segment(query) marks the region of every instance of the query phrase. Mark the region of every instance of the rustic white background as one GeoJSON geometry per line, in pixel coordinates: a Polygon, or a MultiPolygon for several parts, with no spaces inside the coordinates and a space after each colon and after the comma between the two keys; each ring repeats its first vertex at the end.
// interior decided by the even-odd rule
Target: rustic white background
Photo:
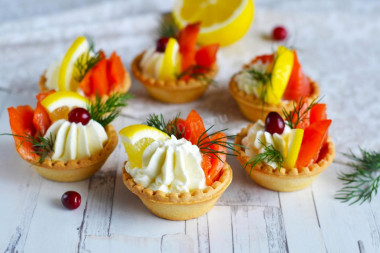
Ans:
{"type": "MultiPolygon", "coordinates": [[[[209,213],[197,219],[181,222],[167,221],[154,216],[124,187],[121,177],[121,168],[126,156],[120,144],[100,172],[88,180],[75,183],[57,183],[42,178],[27,164],[19,158],[13,146],[13,138],[1,137],[0,148],[0,252],[133,252],[251,252],[380,252],[380,200],[378,196],[369,204],[349,206],[334,199],[334,194],[342,186],[337,177],[337,172],[349,170],[341,153],[350,149],[357,150],[358,146],[379,150],[380,108],[379,96],[380,68],[380,4],[376,1],[302,1],[256,0],[256,16],[254,24],[245,38],[234,45],[221,49],[219,55],[220,72],[217,77],[219,87],[210,89],[200,100],[184,105],[167,105],[151,100],[138,82],[134,80],[131,92],[136,96],[114,125],[118,129],[130,124],[143,122],[148,114],[161,112],[169,116],[181,111],[184,116],[193,108],[199,111],[208,125],[215,124],[220,128],[228,127],[231,134],[236,133],[248,123],[242,116],[227,89],[229,77],[254,56],[258,54],[271,52],[275,46],[266,36],[276,24],[284,24],[292,34],[288,44],[297,48],[305,72],[319,83],[333,124],[330,132],[336,144],[337,156],[333,164],[307,189],[292,193],[279,193],[263,189],[251,181],[234,158],[227,159],[234,171],[234,180],[217,204],[209,213]],[[61,195],[67,190],[77,190],[82,196],[82,205],[75,211],[64,210],[60,202],[61,195]]],[[[27,104],[34,105],[39,76],[49,63],[63,54],[75,37],[84,33],[92,36],[98,47],[109,53],[116,49],[128,70],[134,56],[152,44],[160,14],[170,10],[173,1],[141,0],[127,1],[84,0],[50,1],[46,0],[14,1],[0,0],[0,133],[10,132],[6,107],[27,104]]]]}

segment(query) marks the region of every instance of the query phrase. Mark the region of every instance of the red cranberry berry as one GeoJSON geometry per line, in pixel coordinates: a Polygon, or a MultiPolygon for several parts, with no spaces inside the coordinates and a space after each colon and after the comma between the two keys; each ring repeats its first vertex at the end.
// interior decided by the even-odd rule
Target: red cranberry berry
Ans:
{"type": "Polygon", "coordinates": [[[272,36],[274,40],[281,41],[286,39],[287,37],[287,31],[285,27],[281,26],[278,26],[274,28],[272,32],[272,36]]]}
{"type": "Polygon", "coordinates": [[[82,125],[87,125],[91,118],[90,114],[89,113],[86,109],[82,108],[73,108],[69,113],[68,118],[69,122],[78,123],[82,123],[82,125]]]}
{"type": "Polygon", "coordinates": [[[284,130],[285,126],[285,123],[281,116],[276,112],[270,112],[267,116],[265,120],[265,131],[269,132],[270,134],[279,133],[277,134],[282,134],[284,130]]]}
{"type": "Polygon", "coordinates": [[[71,210],[75,209],[79,207],[81,203],[81,196],[78,192],[72,191],[67,191],[62,195],[61,200],[62,204],[68,209],[72,209],[71,210]]]}
{"type": "Polygon", "coordinates": [[[163,37],[159,39],[158,39],[156,43],[156,50],[157,52],[161,52],[161,53],[165,52],[166,47],[169,40],[169,38],[167,37],[163,37]]]}

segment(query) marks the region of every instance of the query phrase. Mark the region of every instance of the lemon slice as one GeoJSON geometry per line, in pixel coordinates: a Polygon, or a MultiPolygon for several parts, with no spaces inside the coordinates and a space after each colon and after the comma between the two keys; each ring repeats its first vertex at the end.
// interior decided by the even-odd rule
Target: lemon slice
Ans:
{"type": "Polygon", "coordinates": [[[177,77],[175,75],[177,70],[177,66],[179,66],[179,45],[175,38],[170,38],[168,41],[164,54],[164,56],[162,62],[161,69],[159,73],[159,79],[165,81],[169,80],[173,80],[177,77]]]}
{"type": "Polygon", "coordinates": [[[69,91],[59,91],[49,95],[42,100],[41,103],[49,113],[51,113],[57,109],[61,107],[66,107],[70,110],[76,107],[87,108],[89,102],[86,98],[75,92],[69,91]]]}
{"type": "Polygon", "coordinates": [[[302,142],[304,131],[303,129],[292,129],[289,139],[288,152],[284,162],[284,167],[288,169],[294,168],[295,164],[297,160],[300,149],[302,142]]]}
{"type": "Polygon", "coordinates": [[[275,61],[272,72],[271,81],[271,85],[268,86],[267,94],[265,98],[265,102],[270,103],[268,104],[278,105],[285,90],[289,80],[292,71],[294,60],[294,55],[292,51],[283,46],[279,46],[277,50],[275,61]]]}
{"type": "Polygon", "coordinates": [[[222,46],[231,44],[243,37],[248,30],[253,20],[254,14],[254,5],[253,0],[236,0],[232,1],[218,0],[176,0],[172,14],[175,21],[181,29],[190,23],[201,22],[201,29],[198,38],[198,42],[202,44],[207,44],[218,43],[222,46]]]}
{"type": "Polygon", "coordinates": [[[142,168],[142,156],[144,151],[152,142],[165,140],[169,138],[167,134],[153,127],[148,126],[141,124],[136,125],[132,125],[124,128],[119,131],[119,134],[121,138],[122,143],[124,144],[125,150],[128,155],[129,162],[131,163],[131,167],[137,167],[142,168]]]}
{"type": "Polygon", "coordinates": [[[74,41],[66,53],[62,61],[61,65],[59,69],[58,82],[58,89],[64,91],[77,91],[79,83],[73,78],[74,66],[79,57],[85,53],[89,53],[89,44],[87,40],[84,36],[80,36],[74,41]]]}

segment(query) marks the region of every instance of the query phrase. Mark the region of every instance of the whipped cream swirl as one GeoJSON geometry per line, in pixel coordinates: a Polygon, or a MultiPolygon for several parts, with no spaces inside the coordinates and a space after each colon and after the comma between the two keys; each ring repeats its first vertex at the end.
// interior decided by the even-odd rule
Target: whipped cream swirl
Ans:
{"type": "Polygon", "coordinates": [[[125,169],[133,178],[136,183],[140,184],[146,188],[149,188],[155,191],[159,190],[166,193],[175,192],[179,193],[184,192],[191,192],[198,189],[204,189],[206,186],[204,173],[201,166],[202,158],[199,148],[195,145],[185,139],[178,139],[172,135],[170,139],[163,141],[156,141],[151,144],[144,150],[142,160],[142,168],[137,167],[131,168],[129,163],[126,164],[125,169]]]}
{"type": "MultiPolygon", "coordinates": [[[[246,152],[247,156],[252,157],[264,151],[264,146],[273,145],[275,149],[279,151],[284,157],[286,157],[288,149],[291,131],[290,127],[285,124],[284,132],[281,134],[274,133],[273,135],[270,133],[265,131],[265,124],[259,119],[255,124],[251,126],[248,130],[247,136],[242,139],[242,145],[248,148],[244,151],[246,152]]],[[[272,162],[265,162],[274,168],[277,167],[276,163],[272,162]]]]}
{"type": "Polygon", "coordinates": [[[63,161],[76,160],[83,158],[89,157],[102,149],[104,144],[108,139],[107,133],[101,124],[91,119],[86,126],[81,123],[73,123],[63,119],[61,119],[53,123],[46,132],[45,137],[55,136],[54,151],[51,157],[52,160],[59,160],[63,161]]]}
{"type": "Polygon", "coordinates": [[[243,91],[247,94],[249,95],[253,95],[257,97],[260,97],[260,92],[262,88],[263,84],[259,81],[255,79],[249,71],[253,69],[259,72],[264,74],[267,73],[267,70],[269,66],[269,62],[264,64],[261,60],[257,60],[259,61],[249,65],[251,66],[247,69],[245,69],[238,73],[234,78],[238,86],[239,90],[243,91]]]}

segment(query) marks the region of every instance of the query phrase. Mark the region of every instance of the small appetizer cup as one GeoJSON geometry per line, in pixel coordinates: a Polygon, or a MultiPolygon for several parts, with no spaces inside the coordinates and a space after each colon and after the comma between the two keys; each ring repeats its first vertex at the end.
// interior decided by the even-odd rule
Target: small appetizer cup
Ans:
{"type": "MultiPolygon", "coordinates": [[[[264,121],[268,113],[274,111],[278,113],[283,117],[283,107],[286,111],[290,111],[293,107],[293,100],[287,101],[281,101],[281,103],[277,105],[265,104],[258,98],[253,95],[249,95],[245,92],[239,89],[237,83],[235,80],[236,73],[231,79],[229,85],[229,89],[231,94],[236,101],[242,114],[250,121],[254,122],[260,119],[264,121]]],[[[310,85],[311,85],[310,94],[306,100],[309,103],[318,97],[320,93],[320,89],[317,83],[313,81],[309,77],[310,85]]]]}
{"type": "MultiPolygon", "coordinates": [[[[331,137],[328,137],[327,141],[322,148],[319,155],[318,161],[306,167],[289,169],[282,168],[278,169],[262,163],[260,163],[254,166],[246,166],[247,163],[251,158],[247,156],[243,147],[237,146],[236,148],[237,152],[235,152],[239,161],[245,169],[246,173],[258,184],[268,189],[283,192],[290,192],[303,189],[312,184],[315,179],[331,164],[335,156],[335,148],[333,143],[331,137]]],[[[247,135],[248,129],[253,124],[250,124],[247,128],[243,128],[240,133],[236,136],[235,141],[236,144],[242,145],[242,139],[247,135]]]]}
{"type": "Polygon", "coordinates": [[[116,147],[118,142],[118,137],[116,132],[113,126],[109,124],[105,128],[108,138],[103,148],[103,149],[87,158],[83,158],[79,160],[72,160],[67,162],[59,161],[54,161],[46,159],[41,163],[35,163],[37,161],[27,160],[41,176],[54,181],[63,182],[73,182],[83,180],[88,178],[95,174],[103,165],[106,161],[109,156],[113,151],[116,147]]]}
{"type": "MultiPolygon", "coordinates": [[[[102,99],[106,99],[113,93],[119,92],[124,93],[128,92],[131,86],[131,79],[129,73],[126,71],[123,81],[120,86],[119,86],[112,90],[110,94],[102,96],[102,99]]],[[[39,88],[40,92],[46,92],[50,90],[46,87],[46,79],[45,74],[44,74],[40,76],[39,84],[39,88]]],[[[91,99],[89,100],[94,101],[96,98],[96,96],[93,96],[89,98],[91,99]]]]}
{"type": "Polygon", "coordinates": [[[232,169],[226,162],[220,176],[219,180],[215,181],[211,186],[207,186],[204,190],[200,190],[190,193],[189,192],[183,193],[165,193],[161,191],[154,191],[141,185],[136,183],[130,175],[126,172],[123,166],[123,182],[130,191],[139,197],[145,206],[155,215],[162,218],[170,220],[189,220],[203,215],[211,209],[232,181],[232,169]]]}
{"type": "MultiPolygon", "coordinates": [[[[142,83],[150,95],[157,100],[162,102],[169,103],[185,103],[193,101],[199,98],[206,90],[210,83],[202,82],[193,78],[188,81],[180,80],[165,81],[161,80],[157,80],[150,77],[145,76],[142,72],[140,66],[140,62],[144,54],[144,52],[135,57],[131,65],[132,72],[135,78],[142,83]]],[[[214,64],[207,74],[205,74],[206,78],[212,80],[216,75],[218,71],[218,65],[214,64]]]]}

